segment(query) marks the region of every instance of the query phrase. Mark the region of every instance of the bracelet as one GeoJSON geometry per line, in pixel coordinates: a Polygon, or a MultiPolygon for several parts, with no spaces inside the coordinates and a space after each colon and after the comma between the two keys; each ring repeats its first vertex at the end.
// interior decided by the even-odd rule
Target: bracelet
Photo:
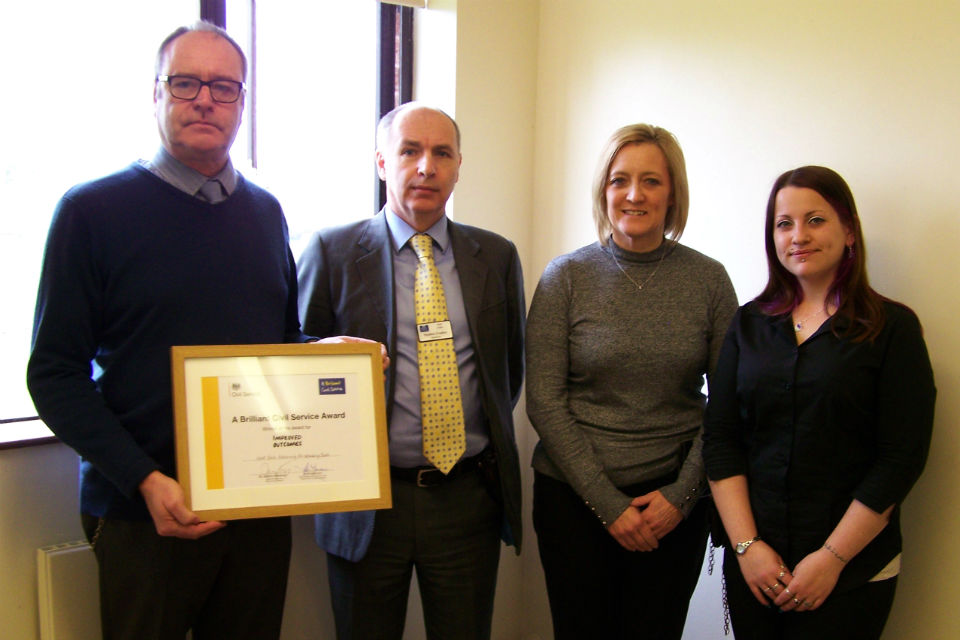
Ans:
{"type": "Polygon", "coordinates": [[[848,559],[841,555],[832,547],[828,543],[824,543],[823,548],[827,550],[832,554],[840,561],[845,564],[848,559]]]}

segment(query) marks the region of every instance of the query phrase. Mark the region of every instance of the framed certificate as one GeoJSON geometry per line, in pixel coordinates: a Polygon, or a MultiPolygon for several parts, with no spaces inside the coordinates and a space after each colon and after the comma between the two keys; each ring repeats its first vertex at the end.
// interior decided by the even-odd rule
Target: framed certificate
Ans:
{"type": "Polygon", "coordinates": [[[178,479],[185,492],[187,506],[207,521],[385,508],[390,508],[389,462],[380,345],[371,343],[307,344],[203,346],[174,346],[171,351],[178,479]]]}

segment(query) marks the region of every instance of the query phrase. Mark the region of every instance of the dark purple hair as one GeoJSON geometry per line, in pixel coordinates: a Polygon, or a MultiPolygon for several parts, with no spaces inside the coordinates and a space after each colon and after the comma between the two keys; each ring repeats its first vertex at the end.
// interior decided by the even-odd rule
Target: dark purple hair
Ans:
{"type": "Polygon", "coordinates": [[[847,319],[849,328],[845,334],[857,341],[873,339],[882,329],[884,320],[883,297],[870,287],[866,270],[866,252],[859,217],[851,190],[842,177],[831,169],[819,166],[805,166],[782,173],[775,181],[768,200],[765,224],[765,245],[768,269],[768,281],[764,290],[756,299],[761,309],[769,315],[782,315],[792,312],[804,298],[797,278],[780,263],[774,241],[776,198],[780,190],[788,186],[813,189],[830,204],[837,213],[841,223],[854,235],[854,244],[845,251],[826,299],[837,307],[832,323],[838,318],[847,319]]]}

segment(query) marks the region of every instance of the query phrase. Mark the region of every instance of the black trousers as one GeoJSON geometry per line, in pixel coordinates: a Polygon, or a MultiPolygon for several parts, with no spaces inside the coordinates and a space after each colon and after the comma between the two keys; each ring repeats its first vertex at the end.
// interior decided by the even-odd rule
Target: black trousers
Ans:
{"type": "Polygon", "coordinates": [[[400,639],[403,634],[411,575],[415,566],[422,601],[427,637],[432,640],[484,640],[490,637],[500,546],[501,507],[491,495],[479,471],[471,471],[438,486],[422,487],[407,481],[394,479],[392,483],[393,508],[377,512],[371,544],[365,556],[357,563],[327,553],[328,573],[338,640],[400,639]]]}
{"type": "MultiPolygon", "coordinates": [[[[657,550],[649,552],[632,552],[622,548],[569,485],[537,472],[534,483],[534,526],[538,536],[538,546],[545,574],[555,638],[577,640],[585,638],[619,639],[636,638],[665,640],[681,638],[690,598],[699,578],[708,532],[705,506],[699,503],[686,519],[661,540],[657,550]]],[[[641,495],[664,485],[663,480],[623,488],[630,495],[641,495]]]]}
{"type": "Polygon", "coordinates": [[[893,603],[897,581],[896,577],[866,584],[841,593],[832,593],[818,609],[812,611],[782,612],[775,607],[767,607],[760,604],[753,595],[742,576],[739,565],[731,552],[726,551],[724,557],[724,576],[730,614],[736,640],[879,640],[893,603]]]}
{"type": "MultiPolygon", "coordinates": [[[[151,521],[102,520],[94,549],[99,569],[101,619],[104,640],[182,640],[191,628],[194,640],[232,639],[265,640],[279,638],[288,575],[291,544],[290,518],[234,520],[224,528],[197,540],[158,536],[151,521]]],[[[89,541],[97,529],[99,519],[83,515],[83,525],[89,541]]]]}

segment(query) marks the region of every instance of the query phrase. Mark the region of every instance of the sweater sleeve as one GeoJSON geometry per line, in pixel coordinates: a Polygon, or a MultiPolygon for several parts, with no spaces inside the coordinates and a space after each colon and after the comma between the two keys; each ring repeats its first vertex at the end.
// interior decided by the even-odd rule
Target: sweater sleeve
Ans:
{"type": "MultiPolygon", "coordinates": [[[[708,345],[709,360],[706,374],[710,396],[713,389],[713,375],[716,369],[725,336],[737,307],[736,294],[731,281],[724,268],[718,264],[718,271],[711,292],[708,308],[706,334],[708,345]]],[[[667,500],[682,512],[686,518],[706,488],[706,480],[702,450],[703,446],[703,431],[702,426],[683,463],[676,481],[662,488],[661,492],[667,500]]]]}
{"type": "Polygon", "coordinates": [[[150,473],[161,468],[138,444],[107,405],[92,379],[92,362],[99,344],[105,284],[96,260],[91,232],[78,206],[67,195],[61,200],[54,215],[46,245],[36,305],[32,345],[27,371],[27,384],[39,415],[57,436],[95,466],[129,498],[134,495],[140,482],[150,473]]]}
{"type": "Polygon", "coordinates": [[[546,269],[534,294],[527,322],[526,344],[527,376],[526,406],[528,415],[551,462],[560,470],[564,478],[606,526],[611,524],[628,508],[632,498],[619,490],[606,474],[589,441],[568,409],[569,337],[569,309],[571,302],[571,285],[560,263],[555,260],[546,269]]]}

